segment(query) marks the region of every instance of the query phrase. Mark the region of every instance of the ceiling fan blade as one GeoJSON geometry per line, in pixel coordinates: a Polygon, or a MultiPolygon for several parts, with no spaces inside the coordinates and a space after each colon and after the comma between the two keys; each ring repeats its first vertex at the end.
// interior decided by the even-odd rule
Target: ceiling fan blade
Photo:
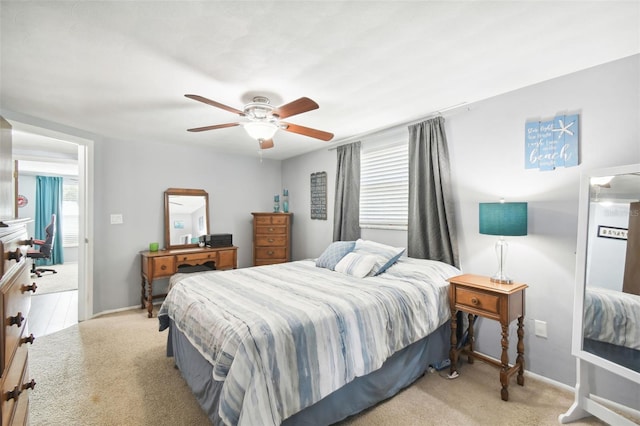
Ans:
{"type": "Polygon", "coordinates": [[[269,149],[274,147],[274,143],[272,139],[270,139],[266,140],[258,141],[261,149],[269,149]]]}
{"type": "Polygon", "coordinates": [[[185,94],[185,97],[210,105],[215,107],[220,108],[233,113],[243,116],[245,115],[244,112],[237,109],[220,103],[198,95],[189,94],[185,94]]]}
{"type": "Polygon", "coordinates": [[[202,127],[196,128],[187,129],[187,131],[193,132],[197,132],[211,130],[230,127],[238,126],[240,124],[238,123],[224,123],[226,124],[221,124],[202,127]]]}
{"type": "Polygon", "coordinates": [[[328,141],[332,139],[334,135],[331,133],[290,123],[280,122],[282,129],[286,131],[295,133],[318,139],[325,141],[328,141]]]}
{"type": "Polygon", "coordinates": [[[313,110],[319,108],[318,104],[312,100],[306,97],[303,97],[284,105],[278,107],[272,112],[280,117],[278,118],[285,118],[305,112],[313,110]]]}

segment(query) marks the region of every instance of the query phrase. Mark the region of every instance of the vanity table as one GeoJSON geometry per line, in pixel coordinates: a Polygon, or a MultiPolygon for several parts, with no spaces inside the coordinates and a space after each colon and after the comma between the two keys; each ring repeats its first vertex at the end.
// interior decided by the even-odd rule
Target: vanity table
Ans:
{"type": "Polygon", "coordinates": [[[158,298],[164,298],[166,294],[153,295],[153,281],[157,278],[166,278],[178,272],[181,266],[191,266],[206,265],[211,267],[216,270],[233,269],[237,269],[237,247],[212,248],[206,247],[160,250],[154,252],[148,251],[141,252],[141,308],[147,308],[149,318],[151,319],[153,310],[153,299],[158,298]]]}
{"type": "Polygon", "coordinates": [[[192,267],[203,266],[216,270],[237,269],[237,247],[233,246],[223,247],[200,247],[198,237],[209,234],[210,225],[209,218],[209,200],[208,193],[201,189],[168,188],[164,193],[165,215],[165,245],[166,249],[157,251],[141,251],[141,308],[147,308],[149,319],[153,313],[153,299],[164,298],[166,294],[153,295],[153,281],[158,278],[167,278],[179,272],[194,272],[182,267],[192,267]]]}

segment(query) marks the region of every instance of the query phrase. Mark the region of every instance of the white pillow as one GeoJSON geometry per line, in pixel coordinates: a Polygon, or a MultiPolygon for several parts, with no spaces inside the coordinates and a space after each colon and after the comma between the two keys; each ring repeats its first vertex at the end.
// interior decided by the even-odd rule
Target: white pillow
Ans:
{"type": "Polygon", "coordinates": [[[373,255],[376,259],[376,263],[371,271],[371,275],[377,275],[381,274],[396,262],[404,252],[406,248],[399,248],[386,245],[372,241],[357,239],[353,253],[373,255]]]}
{"type": "Polygon", "coordinates": [[[362,278],[369,274],[376,263],[376,257],[371,255],[353,253],[355,252],[350,252],[343,257],[335,266],[335,271],[347,274],[355,277],[362,278]]]}

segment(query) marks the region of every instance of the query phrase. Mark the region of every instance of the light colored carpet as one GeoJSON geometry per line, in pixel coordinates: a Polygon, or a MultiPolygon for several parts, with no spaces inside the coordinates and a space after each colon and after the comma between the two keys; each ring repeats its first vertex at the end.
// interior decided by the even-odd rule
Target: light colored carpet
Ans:
{"type": "MultiPolygon", "coordinates": [[[[146,311],[135,309],[90,320],[53,334],[36,339],[30,353],[30,377],[35,378],[37,385],[31,392],[30,409],[31,425],[205,425],[210,423],[171,360],[164,355],[167,332],[158,332],[158,319],[147,319],[146,311]]],[[[438,373],[429,373],[395,397],[341,423],[341,426],[404,425],[558,425],[557,419],[573,402],[573,394],[528,377],[524,386],[510,385],[510,402],[500,400],[498,369],[480,362],[471,365],[466,364],[460,369],[461,377],[450,381],[438,373]]],[[[603,425],[596,418],[589,418],[573,425],[603,425]]]]}
{"type": "Polygon", "coordinates": [[[48,272],[43,272],[41,278],[34,275],[30,276],[37,285],[36,295],[45,294],[64,291],[77,290],[78,286],[78,267],[77,263],[67,263],[63,264],[60,264],[41,267],[46,268],[55,269],[57,273],[48,272]]]}

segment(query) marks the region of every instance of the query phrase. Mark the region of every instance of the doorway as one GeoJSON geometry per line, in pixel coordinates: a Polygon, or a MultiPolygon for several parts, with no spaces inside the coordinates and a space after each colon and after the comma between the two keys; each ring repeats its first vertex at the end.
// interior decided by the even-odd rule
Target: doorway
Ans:
{"type": "MultiPolygon", "coordinates": [[[[64,242],[65,250],[64,264],[53,266],[57,273],[45,272],[40,278],[33,276],[34,281],[43,289],[34,295],[30,328],[36,327],[40,336],[53,332],[89,318],[93,315],[92,290],[92,222],[93,200],[90,196],[93,185],[93,141],[62,133],[9,120],[12,125],[13,158],[15,159],[19,185],[21,179],[30,176],[33,181],[35,174],[62,176],[65,183],[65,197],[71,199],[77,207],[77,212],[61,219],[67,221],[66,226],[75,232],[68,232],[68,237],[75,238],[75,244],[68,239],[64,242]]],[[[18,211],[20,217],[34,217],[25,213],[18,211]]],[[[23,190],[18,185],[18,192],[23,190]]],[[[71,208],[66,211],[74,213],[71,208]]]]}

